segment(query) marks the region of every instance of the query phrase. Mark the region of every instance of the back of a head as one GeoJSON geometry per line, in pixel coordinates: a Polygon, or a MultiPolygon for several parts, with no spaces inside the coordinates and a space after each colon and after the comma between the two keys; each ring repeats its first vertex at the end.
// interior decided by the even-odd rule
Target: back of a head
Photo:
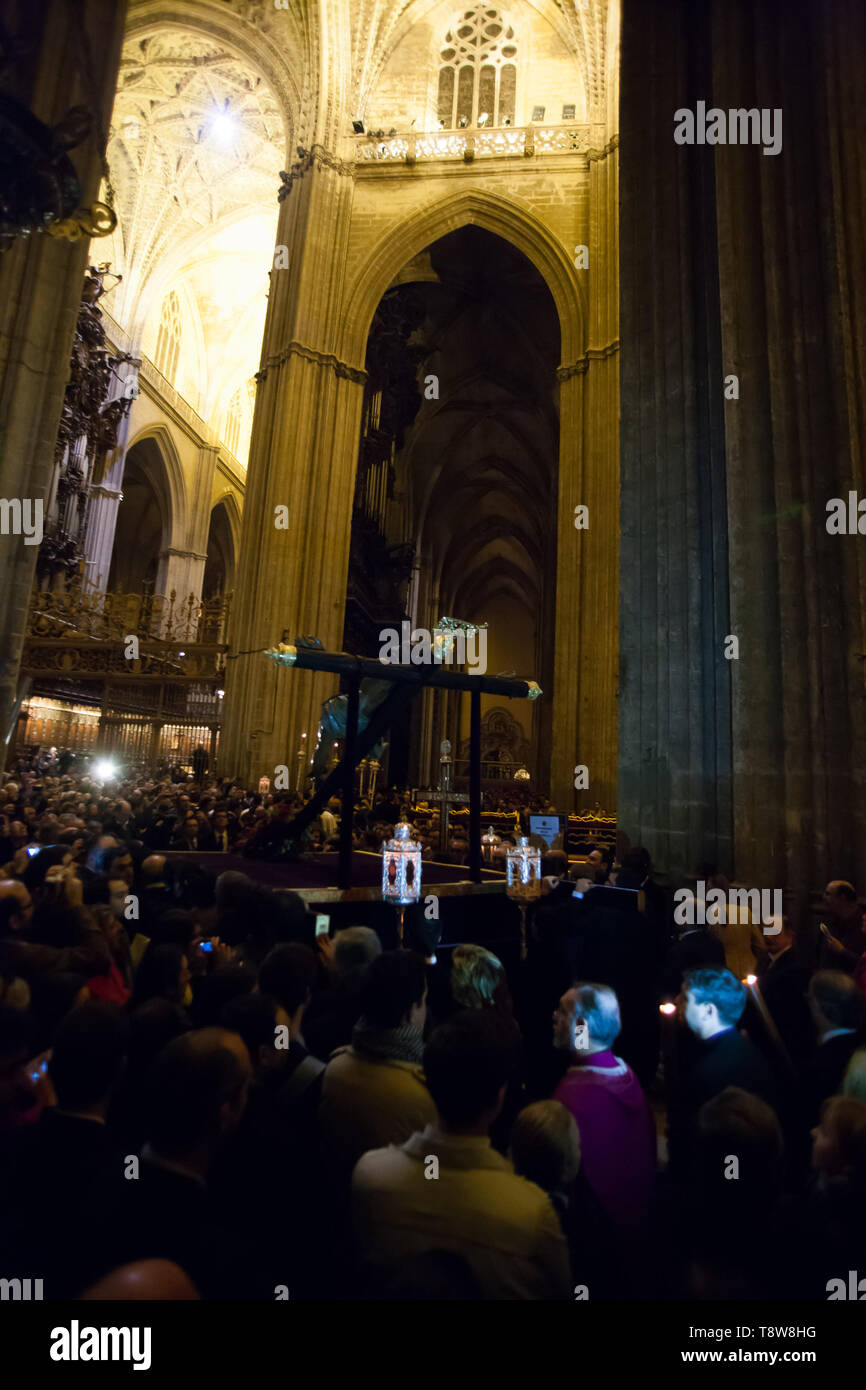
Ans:
{"type": "Polygon", "coordinates": [[[389,951],[380,955],[371,963],[366,973],[360,995],[361,1013],[368,1024],[380,1028],[395,1028],[399,1026],[412,1007],[423,999],[426,987],[426,971],[423,957],[411,951],[389,951]]]}
{"type": "Polygon", "coordinates": [[[220,1133],[222,1107],[227,1104],[238,1105],[248,1078],[248,1069],[230,1045],[227,1033],[222,1028],[205,1028],[182,1036],[169,1043],[156,1060],[150,1076],[148,1112],[148,1137],[156,1152],[167,1156],[180,1155],[216,1141],[220,1133]]]}
{"type": "Polygon", "coordinates": [[[468,1128],[478,1123],[484,1113],[494,1108],[500,1091],[514,1075],[516,1056],[516,1041],[514,1032],[494,1010],[474,1010],[456,1014],[433,1032],[424,1050],[423,1064],[427,1085],[442,1121],[452,1129],[468,1128]]]}
{"type": "Polygon", "coordinates": [[[214,907],[215,903],[215,881],[213,877],[197,866],[193,866],[193,871],[189,873],[184,883],[181,896],[184,907],[193,914],[202,912],[214,907]]]}
{"type": "Polygon", "coordinates": [[[31,983],[30,1011],[36,1021],[39,1050],[51,1046],[59,1025],[75,1006],[78,997],[87,984],[85,976],[71,972],[52,971],[35,976],[31,983]]]}
{"type": "Polygon", "coordinates": [[[742,1015],[746,1002],[746,988],[729,970],[718,967],[704,967],[687,971],[684,978],[684,987],[695,1002],[715,1004],[720,1020],[725,1027],[735,1027],[742,1015]]]}
{"type": "Polygon", "coordinates": [[[149,999],[159,997],[168,997],[175,992],[181,972],[184,955],[183,947],[173,943],[159,944],[152,941],[141,960],[135,982],[132,1003],[133,1008],[149,999]]]}
{"type": "Polygon", "coordinates": [[[451,989],[455,1001],[461,1009],[488,1008],[494,1001],[496,990],[503,976],[503,968],[499,959],[483,947],[472,944],[460,944],[452,952],[451,989]]]}
{"type": "Polygon", "coordinates": [[[276,999],[265,993],[250,993],[233,998],[223,1009],[220,1020],[222,1027],[239,1035],[246,1046],[252,1065],[256,1065],[261,1047],[274,1048],[278,1005],[276,999]]]}
{"type": "Polygon", "coordinates": [[[115,1269],[91,1286],[81,1294],[81,1301],[194,1301],[201,1297],[187,1274],[176,1264],[163,1259],[147,1259],[115,1269]]]}
{"type": "Polygon", "coordinates": [[[193,914],[182,908],[172,908],[163,913],[152,923],[150,929],[153,946],[168,945],[176,945],[185,950],[194,935],[196,926],[193,914]]]}
{"type": "Polygon", "coordinates": [[[834,881],[831,885],[834,897],[848,904],[855,903],[859,897],[853,884],[848,881],[841,880],[834,881]]]}
{"type": "Polygon", "coordinates": [[[216,878],[216,904],[218,911],[228,910],[243,904],[255,886],[253,881],[247,874],[234,870],[226,870],[216,878]]]}
{"type": "Polygon", "coordinates": [[[622,1028],[619,1002],[615,990],[608,985],[591,982],[579,982],[573,987],[574,1001],[574,1017],[576,1021],[582,1020],[585,1025],[590,1041],[596,1049],[606,1050],[612,1047],[622,1028]]]}
{"type": "Polygon", "coordinates": [[[82,1109],[106,1100],[122,1072],[128,1047],[129,1028],[127,1018],[116,1005],[96,1001],[89,1001],[76,1008],[64,1018],[58,1027],[48,1068],[60,1108],[70,1110],[82,1109]]]}
{"type": "Polygon", "coordinates": [[[784,1153],[783,1137],[779,1121],[773,1109],[757,1096],[739,1087],[728,1086],[702,1106],[698,1114],[697,1129],[696,1174],[703,1184],[736,1199],[748,1196],[764,1202],[772,1200],[778,1190],[784,1153]],[[735,1182],[731,1180],[730,1158],[736,1158],[735,1182]]]}
{"type": "Polygon", "coordinates": [[[841,1095],[848,1097],[866,1101],[866,1048],[862,1047],[856,1050],[850,1060],[844,1076],[841,1095]]]}
{"type": "Polygon", "coordinates": [[[189,1031],[190,1025],[183,1012],[178,1006],[165,998],[153,997],[138,1007],[130,1015],[129,1061],[130,1069],[139,1072],[144,1071],[167,1044],[175,1038],[189,1031]]]}
{"type": "Polygon", "coordinates": [[[143,888],[164,881],[166,862],[164,855],[147,855],[142,862],[139,871],[140,881],[143,888]]]}
{"type": "Polygon", "coordinates": [[[259,991],[274,997],[291,1016],[309,999],[316,985],[318,969],[315,953],[308,947],[296,941],[275,946],[265,958],[260,967],[258,977],[259,991]]]}
{"type": "Polygon", "coordinates": [[[622,860],[622,869],[637,876],[639,881],[643,881],[652,871],[652,861],[649,853],[644,847],[634,847],[625,854],[622,860]]]}
{"type": "Polygon", "coordinates": [[[199,981],[189,1013],[195,1028],[202,1028],[219,1025],[223,1010],[231,999],[253,992],[256,982],[255,973],[246,966],[227,964],[218,967],[199,981]]]}
{"type": "Polygon", "coordinates": [[[311,939],[312,927],[313,923],[303,898],[291,890],[273,894],[276,909],[275,930],[275,938],[277,942],[304,942],[311,939]]]}
{"type": "Polygon", "coordinates": [[[863,998],[857,986],[851,977],[839,971],[826,970],[816,972],[809,983],[808,994],[823,1016],[833,1028],[857,1029],[863,1021],[863,998]]]}
{"type": "Polygon", "coordinates": [[[567,877],[568,872],[568,858],[564,851],[558,850],[552,850],[543,855],[542,864],[542,876],[567,877]]]}
{"type": "Polygon", "coordinates": [[[67,846],[54,843],[50,843],[39,850],[37,854],[29,858],[20,879],[32,894],[44,886],[47,872],[51,869],[62,865],[69,851],[67,846]]]}
{"type": "Polygon", "coordinates": [[[518,1115],[513,1125],[511,1137],[511,1156],[516,1172],[549,1192],[567,1187],[578,1174],[580,1163],[580,1136],[572,1113],[560,1102],[550,1099],[536,1102],[524,1108],[518,1115]]]}
{"type": "Polygon", "coordinates": [[[382,954],[382,946],[378,934],[367,926],[353,926],[336,932],[334,939],[334,962],[337,972],[341,975],[346,975],[363,970],[382,954]]]}
{"type": "MultiPolygon", "coordinates": [[[[836,1095],[824,1102],[821,1114],[821,1128],[825,1131],[832,1133],[840,1171],[854,1187],[861,1198],[866,1197],[866,1101],[850,1096],[836,1095]]],[[[859,1210],[851,1213],[853,1219],[862,1221],[862,1205],[859,1210]]]]}

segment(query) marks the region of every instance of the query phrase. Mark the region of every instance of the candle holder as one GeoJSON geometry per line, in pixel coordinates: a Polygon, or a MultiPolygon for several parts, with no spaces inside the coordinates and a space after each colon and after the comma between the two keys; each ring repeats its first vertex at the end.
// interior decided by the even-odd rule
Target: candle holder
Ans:
{"type": "Polygon", "coordinates": [[[526,927],[526,910],[529,902],[537,900],[541,894],[541,854],[539,849],[530,846],[528,837],[520,835],[516,845],[508,848],[506,855],[507,896],[519,906],[521,918],[520,925],[521,946],[520,951],[520,959],[525,961],[527,954],[526,927]]]}
{"type": "Polygon", "coordinates": [[[419,901],[422,872],[422,853],[420,844],[412,839],[412,828],[407,822],[400,822],[395,828],[394,837],[382,846],[382,897],[384,901],[394,903],[398,910],[398,932],[399,946],[403,946],[405,906],[419,901]]]}
{"type": "Polygon", "coordinates": [[[495,864],[496,850],[501,844],[501,838],[496,834],[492,825],[488,829],[487,833],[481,837],[481,845],[482,859],[485,864],[491,867],[495,864]]]}

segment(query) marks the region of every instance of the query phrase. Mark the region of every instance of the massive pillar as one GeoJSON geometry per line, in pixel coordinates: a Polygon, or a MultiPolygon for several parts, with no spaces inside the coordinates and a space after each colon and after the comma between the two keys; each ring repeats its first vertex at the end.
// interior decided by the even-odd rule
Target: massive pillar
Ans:
{"type": "Polygon", "coordinates": [[[317,147],[282,204],[277,243],[288,248],[288,269],[273,269],[250,454],[237,585],[230,630],[231,653],[253,652],[228,661],[224,724],[219,753],[220,771],[254,781],[283,764],[292,769],[302,731],[314,742],[322,701],[335,690],[333,676],[275,667],[259,651],[278,642],[285,628],[291,641],[297,634],[317,636],[326,648],[339,649],[342,644],[354,479],[361,420],[364,374],[362,365],[341,361],[335,352],[350,218],[352,179],[340,162],[317,147]],[[287,516],[277,508],[287,508],[288,529],[275,525],[287,516]]]}
{"type": "Polygon", "coordinates": [[[739,376],[739,400],[725,402],[731,631],[739,636],[740,660],[732,666],[732,701],[735,857],[738,874],[770,886],[787,886],[799,897],[833,877],[866,878],[866,714],[864,666],[866,639],[866,538],[827,534],[828,500],[866,492],[866,203],[863,183],[866,47],[866,12],[851,0],[799,1],[713,9],[713,100],[719,107],[758,107],[781,111],[781,153],[767,156],[728,144],[715,153],[724,372],[739,376]]]}
{"type": "MultiPolygon", "coordinates": [[[[52,476],[55,447],[84,273],[90,248],[85,237],[77,242],[36,234],[16,241],[0,258],[0,472],[0,493],[4,497],[44,501],[52,476]]],[[[42,4],[18,7],[15,19],[6,19],[13,51],[20,54],[4,71],[2,88],[49,126],[57,124],[73,105],[85,105],[96,117],[90,137],[70,153],[82,183],[82,205],[88,206],[97,198],[107,129],[114,96],[126,10],[126,0],[51,0],[42,4]]],[[[15,704],[19,665],[38,546],[25,545],[22,536],[0,536],[0,590],[4,597],[4,620],[0,634],[0,730],[6,738],[15,704]]]]}
{"type": "Polygon", "coordinates": [[[866,877],[864,777],[864,602],[866,559],[862,537],[826,533],[827,501],[864,488],[866,283],[861,176],[866,19],[854,0],[686,1],[657,8],[626,0],[623,21],[622,106],[622,449],[620,669],[620,825],[633,841],[643,841],[665,867],[687,871],[706,856],[760,887],[788,887],[801,897],[830,876],[866,877]],[[755,143],[675,144],[674,112],[697,104],[766,113],[768,137],[755,143]],[[771,128],[780,128],[781,149],[772,149],[771,128]]]}
{"type": "Polygon", "coordinates": [[[589,252],[588,268],[576,272],[585,277],[586,339],[580,359],[559,368],[560,432],[554,689],[544,695],[554,701],[550,786],[552,799],[560,811],[593,807],[597,801],[608,811],[616,808],[617,724],[616,699],[617,630],[617,505],[619,474],[618,395],[617,139],[613,139],[605,150],[592,153],[589,160],[588,224],[585,243],[589,252]],[[575,766],[587,766],[589,782],[585,790],[575,790],[575,766]],[[578,519],[588,524],[576,529],[577,507],[588,508],[578,519]]]}
{"type": "Polygon", "coordinates": [[[621,85],[621,531],[618,827],[635,843],[643,843],[662,866],[688,872],[704,857],[731,868],[730,665],[724,658],[724,640],[729,631],[722,366],[715,248],[712,149],[680,147],[674,143],[674,110],[705,97],[709,71],[709,34],[699,21],[703,3],[672,3],[648,13],[635,2],[623,14],[621,85]]]}

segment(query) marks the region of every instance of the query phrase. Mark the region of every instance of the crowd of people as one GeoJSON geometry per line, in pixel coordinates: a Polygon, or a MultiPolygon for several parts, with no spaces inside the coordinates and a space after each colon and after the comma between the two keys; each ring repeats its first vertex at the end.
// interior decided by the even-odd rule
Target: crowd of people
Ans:
{"type": "MultiPolygon", "coordinates": [[[[50,746],[18,762],[13,775],[34,797],[25,803],[26,816],[14,823],[10,806],[5,807],[3,831],[19,845],[26,843],[35,815],[35,802],[53,813],[81,821],[80,828],[110,820],[120,832],[156,850],[239,853],[260,859],[278,857],[286,850],[286,827],[313,791],[309,783],[303,792],[283,789],[253,790],[232,782],[208,780],[208,756],[203,747],[195,748],[187,765],[175,761],[159,768],[154,778],[134,759],[114,768],[108,782],[102,770],[110,761],[50,746]]],[[[425,856],[461,866],[469,863],[468,816],[452,811],[446,847],[440,843],[438,807],[425,803],[423,790],[413,799],[411,789],[390,786],[359,797],[353,806],[352,848],[379,852],[399,821],[409,821],[425,856]]],[[[556,814],[548,799],[519,784],[486,785],[483,811],[497,817],[508,816],[510,829],[500,829],[502,850],[527,828],[529,814],[556,814]]],[[[302,836],[302,853],[315,855],[339,850],[342,807],[340,797],[331,797],[302,836]]]]}
{"type": "MultiPolygon", "coordinates": [[[[866,918],[851,883],[828,883],[816,945],[806,925],[775,918],[770,929],[735,910],[708,925],[679,925],[645,851],[633,849],[618,864],[600,847],[578,868],[550,855],[524,958],[507,971],[498,955],[472,942],[386,951],[374,929],[361,923],[322,937],[299,895],[273,891],[233,868],[214,875],[197,852],[262,844],[293,798],[273,799],[227,782],[138,779],[107,789],[82,773],[19,765],[0,787],[0,1189],[5,1195],[0,1278],[42,1278],[45,1298],[436,1299],[826,1298],[829,1284],[862,1264],[866,1231],[866,918]]],[[[356,807],[358,836],[384,835],[405,812],[400,797],[386,793],[376,805],[356,807]]],[[[708,865],[698,875],[706,887],[727,885],[708,865]]]]}

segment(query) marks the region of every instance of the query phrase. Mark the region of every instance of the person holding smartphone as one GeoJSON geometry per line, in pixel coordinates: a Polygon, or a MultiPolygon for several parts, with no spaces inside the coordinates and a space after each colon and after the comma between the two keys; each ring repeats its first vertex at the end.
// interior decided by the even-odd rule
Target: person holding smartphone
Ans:
{"type": "Polygon", "coordinates": [[[17,879],[0,880],[0,970],[5,976],[18,975],[27,980],[49,971],[80,973],[86,977],[108,974],[111,958],[107,940],[81,907],[81,882],[60,866],[48,884],[46,897],[36,913],[28,884],[17,879]],[[56,927],[59,922],[63,925],[66,944],[51,944],[39,939],[52,921],[56,927]]]}
{"type": "Polygon", "coordinates": [[[826,920],[822,923],[819,968],[824,969],[841,970],[851,974],[863,952],[861,925],[862,910],[856,890],[849,881],[835,880],[828,883],[823,894],[823,908],[826,920]]]}

